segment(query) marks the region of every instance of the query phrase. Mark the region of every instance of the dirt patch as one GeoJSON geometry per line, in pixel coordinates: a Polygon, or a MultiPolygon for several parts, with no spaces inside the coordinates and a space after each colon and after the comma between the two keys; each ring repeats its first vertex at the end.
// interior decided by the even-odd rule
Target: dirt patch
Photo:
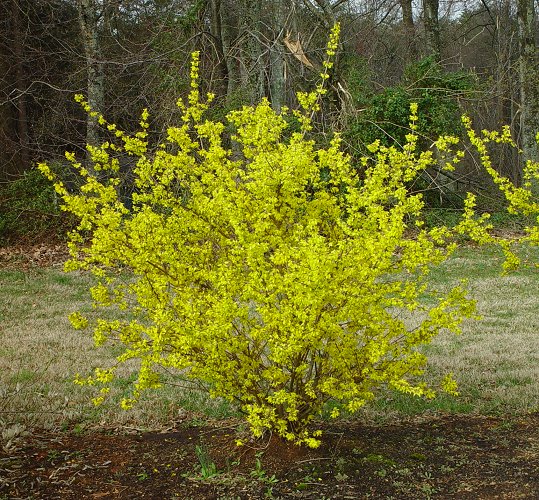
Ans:
{"type": "Polygon", "coordinates": [[[0,498],[56,498],[69,499],[92,498],[218,499],[231,498],[328,498],[337,499],[376,498],[417,499],[421,498],[496,499],[539,498],[539,413],[523,417],[507,419],[472,416],[430,416],[390,425],[377,426],[351,421],[325,425],[323,446],[315,450],[293,447],[274,437],[240,447],[236,446],[239,424],[233,421],[198,426],[184,423],[164,432],[126,434],[119,431],[95,431],[88,434],[36,432],[28,436],[14,449],[0,452],[0,498]]]}

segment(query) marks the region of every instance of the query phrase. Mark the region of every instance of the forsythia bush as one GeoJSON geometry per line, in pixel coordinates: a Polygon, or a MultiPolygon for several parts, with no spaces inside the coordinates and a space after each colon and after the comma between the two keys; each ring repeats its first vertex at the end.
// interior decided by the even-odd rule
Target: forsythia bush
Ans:
{"type": "MultiPolygon", "coordinates": [[[[483,130],[479,135],[473,130],[470,118],[465,116],[463,121],[469,139],[472,145],[479,154],[481,162],[509,203],[508,212],[515,214],[521,214],[534,217],[537,223],[533,226],[526,228],[527,235],[519,241],[527,241],[534,245],[539,247],[539,200],[538,196],[539,188],[539,162],[527,160],[523,170],[523,181],[521,186],[516,186],[509,180],[500,175],[493,167],[491,158],[488,149],[489,144],[507,144],[518,149],[512,138],[510,128],[506,125],[500,132],[483,130]]],[[[508,254],[509,260],[513,260],[513,265],[519,264],[516,256],[508,254]]],[[[539,145],[539,132],[535,138],[539,145]]],[[[502,242],[507,250],[507,241],[502,242]]]]}
{"type": "MultiPolygon", "coordinates": [[[[331,63],[327,62],[321,85],[312,93],[298,95],[302,109],[277,114],[267,101],[229,113],[228,119],[235,129],[236,155],[224,147],[222,137],[225,124],[204,119],[209,102],[201,102],[197,82],[199,62],[195,53],[192,64],[192,88],[187,103],[179,102],[184,122],[169,129],[166,142],[150,155],[147,142],[148,114],[143,112],[140,132],[131,137],[99,117],[117,139],[97,147],[87,146],[94,164],[90,172],[71,154],[66,155],[86,181],[80,192],[72,194],[56,179],[55,186],[67,209],[81,220],[70,240],[71,258],[66,270],[89,269],[98,279],[91,292],[95,305],[128,310],[127,319],[98,319],[93,323],[77,312],[70,317],[75,328],[93,328],[96,345],[112,340],[125,346],[117,362],[140,359],[138,379],[134,383],[132,395],[121,403],[128,409],[145,389],[160,387],[159,368],[173,369],[208,385],[211,395],[237,402],[256,437],[268,429],[289,440],[316,447],[320,433],[308,425],[330,399],[341,401],[347,411],[355,412],[383,386],[418,396],[433,397],[435,392],[420,380],[427,358],[417,349],[444,329],[457,332],[462,319],[473,314],[474,306],[460,286],[441,296],[425,288],[429,266],[440,264],[452,250],[447,229],[424,230],[420,222],[421,195],[408,195],[407,186],[434,161],[431,152],[417,152],[414,130],[417,110],[412,106],[412,130],[403,149],[373,143],[359,170],[341,150],[338,134],[326,148],[319,148],[309,137],[312,116],[324,91],[323,82],[331,63]],[[118,162],[112,157],[122,151],[138,158],[132,210],[128,210],[118,196],[118,162]],[[430,292],[438,299],[429,307],[419,297],[430,292]],[[292,133],[287,128],[292,117],[300,122],[300,130],[292,133]],[[132,272],[132,280],[121,279],[119,268],[132,272]],[[408,320],[414,310],[415,324],[408,320]]],[[[100,369],[84,381],[103,386],[97,401],[106,396],[116,366],[100,369]]],[[[460,231],[481,230],[473,217],[471,198],[460,231]]],[[[455,393],[455,384],[449,375],[440,382],[443,389],[455,393]]],[[[437,146],[445,150],[455,141],[442,137],[437,146]]],[[[329,55],[335,48],[336,32],[329,43],[329,55]]],[[[43,164],[39,168],[52,179],[51,171],[43,164]]],[[[459,159],[448,153],[448,165],[459,159]]]]}

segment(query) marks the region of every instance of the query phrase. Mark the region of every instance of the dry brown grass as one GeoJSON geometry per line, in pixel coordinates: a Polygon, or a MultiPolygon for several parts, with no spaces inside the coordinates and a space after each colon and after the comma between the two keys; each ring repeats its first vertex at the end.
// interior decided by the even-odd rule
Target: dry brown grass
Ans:
{"type": "MultiPolygon", "coordinates": [[[[107,426],[131,426],[139,428],[155,428],[164,426],[181,411],[180,406],[200,407],[201,396],[198,392],[167,386],[159,394],[143,398],[135,410],[127,412],[120,409],[118,403],[122,395],[126,395],[126,384],[121,382],[116,384],[110,401],[96,408],[90,401],[95,392],[92,388],[75,385],[73,380],[76,373],[88,374],[93,367],[106,366],[114,362],[114,346],[96,349],[90,335],[72,330],[67,318],[68,313],[81,308],[92,311],[86,293],[90,280],[84,275],[65,275],[58,268],[27,271],[0,271],[0,428],[6,440],[26,427],[54,427],[59,426],[80,428],[97,424],[107,426]]],[[[218,415],[222,410],[222,402],[207,402],[218,415]]],[[[130,377],[129,368],[123,368],[123,376],[130,377]]]]}
{"type": "MultiPolygon", "coordinates": [[[[536,269],[528,269],[528,275],[522,272],[515,275],[503,277],[495,275],[473,276],[473,270],[476,259],[465,259],[464,267],[470,269],[470,293],[477,301],[477,308],[482,317],[481,321],[468,321],[464,326],[462,335],[458,337],[447,335],[440,336],[434,341],[429,358],[433,366],[440,370],[453,371],[459,381],[462,396],[473,399],[474,410],[481,413],[502,412],[523,412],[537,410],[539,406],[539,273],[536,269]]],[[[447,268],[451,272],[451,262],[447,268]]]]}
{"type": "MultiPolygon", "coordinates": [[[[198,392],[170,386],[143,399],[134,411],[126,412],[118,408],[118,401],[126,389],[126,384],[118,381],[111,401],[97,408],[91,404],[92,388],[76,386],[72,381],[76,372],[87,374],[93,367],[106,365],[114,361],[114,347],[95,349],[88,334],[73,331],[66,318],[68,313],[76,309],[92,310],[86,293],[90,278],[80,274],[64,275],[58,267],[26,271],[0,270],[0,427],[6,439],[18,434],[26,427],[107,425],[114,426],[124,425],[140,428],[156,428],[165,425],[184,408],[203,409],[216,417],[226,415],[231,409],[219,401],[210,401],[198,392]]],[[[442,335],[428,348],[430,363],[429,376],[433,379],[441,373],[452,371],[460,384],[461,398],[443,396],[433,403],[399,396],[384,397],[364,413],[366,417],[415,414],[425,411],[477,412],[482,413],[525,412],[539,408],[539,293],[539,272],[533,268],[524,269],[511,276],[501,278],[488,250],[465,249],[433,275],[434,284],[441,287],[448,286],[462,278],[469,278],[469,286],[483,320],[466,322],[462,336],[442,335]]]]}
{"type": "MultiPolygon", "coordinates": [[[[432,402],[401,395],[385,394],[365,411],[366,417],[384,420],[426,412],[457,412],[503,415],[536,411],[539,407],[539,269],[532,265],[523,266],[519,271],[507,276],[500,276],[502,258],[496,250],[465,247],[431,275],[432,287],[443,289],[467,280],[471,298],[476,300],[478,313],[482,319],[465,321],[461,335],[441,334],[425,350],[428,355],[429,363],[426,379],[434,384],[445,373],[452,372],[459,385],[459,398],[441,394],[432,402]]],[[[531,263],[539,261],[539,250],[526,248],[521,250],[531,263]]]]}

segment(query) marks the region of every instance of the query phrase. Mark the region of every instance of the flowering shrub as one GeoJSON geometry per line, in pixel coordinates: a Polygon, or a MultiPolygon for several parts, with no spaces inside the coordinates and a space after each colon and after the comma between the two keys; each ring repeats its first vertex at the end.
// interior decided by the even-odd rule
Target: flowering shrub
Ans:
{"type": "MultiPolygon", "coordinates": [[[[537,224],[526,228],[527,236],[520,241],[527,241],[534,245],[539,246],[539,201],[537,197],[539,186],[539,162],[527,160],[523,170],[523,181],[521,186],[517,186],[501,175],[493,168],[491,158],[488,149],[489,144],[507,144],[517,149],[517,145],[512,138],[510,128],[506,125],[500,132],[483,130],[479,135],[474,131],[469,117],[464,116],[463,121],[469,139],[472,145],[478,153],[482,164],[506,198],[509,203],[508,212],[514,214],[521,214],[534,217],[537,224]]],[[[511,256],[512,268],[519,263],[517,256],[511,256]]],[[[539,145],[539,132],[535,137],[539,145]]],[[[506,247],[509,241],[504,241],[506,247]]]]}
{"type": "MultiPolygon", "coordinates": [[[[460,286],[438,296],[433,290],[434,306],[421,302],[430,265],[440,264],[452,250],[447,228],[424,229],[420,221],[421,196],[408,194],[406,186],[434,161],[431,152],[416,152],[416,107],[412,106],[411,132],[403,149],[374,143],[370,147],[371,156],[362,160],[363,173],[360,181],[336,134],[327,148],[318,148],[309,137],[312,113],[317,110],[324,82],[312,93],[298,95],[302,108],[277,114],[267,101],[228,114],[242,157],[224,148],[221,136],[226,125],[203,118],[210,101],[202,103],[197,84],[198,60],[195,53],[192,64],[192,87],[187,104],[179,100],[184,122],[169,129],[166,142],[151,156],[147,148],[148,113],[143,113],[140,132],[130,137],[99,116],[99,121],[115,135],[118,141],[88,148],[94,164],[91,173],[70,154],[66,155],[86,180],[79,193],[70,194],[58,180],[54,183],[67,211],[79,217],[79,227],[70,236],[71,259],[66,270],[89,269],[98,280],[90,292],[96,305],[130,311],[127,319],[98,319],[92,322],[77,312],[70,317],[75,328],[92,328],[96,345],[114,339],[125,346],[118,363],[137,357],[141,366],[130,397],[121,402],[128,409],[145,389],[160,387],[159,368],[173,369],[208,384],[211,395],[237,402],[256,437],[268,429],[298,444],[317,446],[320,431],[310,429],[312,420],[330,399],[341,401],[348,412],[355,412],[374,397],[380,385],[417,396],[434,397],[435,391],[420,380],[427,360],[417,347],[427,343],[444,328],[458,333],[460,320],[473,314],[474,306],[460,286]],[[138,157],[132,210],[126,209],[118,194],[118,165],[111,152],[123,151],[138,157]],[[117,267],[129,268],[134,278],[128,284],[118,279],[117,267]],[[288,132],[289,114],[301,123],[298,132],[288,132]],[[419,311],[414,325],[404,319],[409,311],[419,311]],[[413,238],[408,228],[415,225],[413,238]]],[[[116,370],[115,366],[98,370],[83,382],[103,386],[96,402],[105,397],[116,370]]],[[[460,229],[475,227],[470,204],[460,229]]],[[[455,385],[449,374],[441,382],[442,388],[455,393],[455,385]]],[[[443,137],[438,143],[442,150],[453,140],[443,137]]],[[[335,31],[329,45],[329,53],[337,46],[335,31]]],[[[52,179],[51,171],[43,164],[39,168],[52,179]]]]}

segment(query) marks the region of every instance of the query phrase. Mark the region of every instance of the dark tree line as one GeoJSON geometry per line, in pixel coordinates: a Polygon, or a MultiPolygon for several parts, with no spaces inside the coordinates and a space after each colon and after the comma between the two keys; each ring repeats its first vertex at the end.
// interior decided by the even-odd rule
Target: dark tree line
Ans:
{"type": "MultiPolygon", "coordinates": [[[[275,109],[294,104],[296,91],[311,88],[317,82],[329,30],[336,21],[342,24],[341,46],[331,78],[331,92],[320,119],[320,131],[344,130],[354,153],[355,135],[373,126],[396,138],[391,129],[409,98],[424,98],[427,109],[437,109],[442,99],[451,99],[460,112],[470,111],[479,127],[494,128],[507,123],[529,159],[536,158],[535,131],[539,129],[539,97],[537,93],[537,25],[534,0],[420,0],[0,0],[0,177],[7,180],[29,169],[35,161],[60,159],[65,149],[82,151],[86,143],[99,143],[101,133],[94,119],[88,118],[73,100],[74,93],[85,93],[91,106],[125,129],[135,130],[142,107],[152,110],[152,130],[158,137],[179,114],[174,102],[188,90],[188,56],[194,49],[201,51],[204,90],[215,92],[218,101],[212,113],[222,116],[230,109],[268,97],[275,109]],[[465,73],[475,82],[460,89],[458,78],[450,76],[465,73]],[[420,92],[428,85],[431,93],[420,92]]],[[[500,155],[508,154],[504,173],[518,181],[520,166],[511,155],[500,150],[500,155]]],[[[446,109],[432,118],[424,130],[437,131],[446,109]]]]}

